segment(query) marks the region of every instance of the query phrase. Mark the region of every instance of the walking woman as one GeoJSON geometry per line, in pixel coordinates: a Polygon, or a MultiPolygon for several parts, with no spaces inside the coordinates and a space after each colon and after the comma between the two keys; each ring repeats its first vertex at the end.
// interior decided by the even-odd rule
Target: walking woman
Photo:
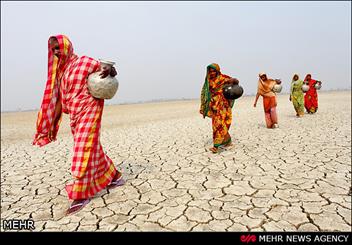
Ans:
{"type": "Polygon", "coordinates": [[[299,79],[299,78],[298,74],[294,74],[291,84],[290,95],[289,100],[292,101],[294,108],[296,112],[296,116],[299,117],[303,117],[304,115],[304,94],[302,89],[303,83],[303,81],[299,79]]]}
{"type": "Polygon", "coordinates": [[[226,84],[237,84],[240,82],[238,80],[229,76],[225,75],[221,73],[220,68],[218,64],[213,63],[208,65],[204,84],[202,89],[201,96],[201,101],[200,112],[203,116],[203,118],[208,117],[212,118],[213,141],[213,145],[210,149],[213,153],[217,153],[220,146],[224,146],[226,147],[232,145],[231,137],[229,131],[231,125],[232,119],[232,108],[235,101],[226,99],[223,94],[223,86],[226,84]]]}
{"type": "Polygon", "coordinates": [[[254,106],[255,108],[260,95],[261,96],[263,97],[263,103],[265,115],[265,119],[267,128],[277,128],[278,126],[278,118],[276,109],[277,105],[276,94],[273,90],[274,85],[276,84],[280,84],[281,82],[280,80],[270,79],[266,77],[268,76],[264,73],[260,73],[259,76],[257,92],[256,97],[254,102],[254,106]]]}
{"type": "Polygon", "coordinates": [[[69,199],[73,200],[67,212],[69,214],[77,211],[84,207],[95,194],[107,187],[115,187],[124,184],[121,173],[116,169],[112,161],[104,152],[100,142],[100,132],[104,101],[103,99],[97,99],[91,96],[87,87],[87,78],[90,74],[101,70],[101,76],[103,78],[109,75],[116,76],[117,72],[114,68],[107,70],[102,70],[98,61],[86,56],[78,57],[73,51],[73,47],[71,41],[65,35],[57,35],[49,38],[48,47],[48,73],[46,85],[40,111],[39,110],[36,126],[37,131],[33,143],[34,145],[43,146],[55,140],[58,132],[62,116],[62,113],[68,114],[70,119],[70,126],[74,141],[73,157],[72,161],[71,172],[74,178],[73,183],[66,186],[69,199]]]}
{"type": "Polygon", "coordinates": [[[310,114],[314,114],[316,111],[317,113],[318,105],[318,97],[317,90],[315,87],[316,84],[320,82],[312,79],[311,78],[311,74],[307,74],[304,81],[308,84],[309,88],[309,90],[305,93],[304,100],[304,105],[306,109],[306,111],[310,114]]]}

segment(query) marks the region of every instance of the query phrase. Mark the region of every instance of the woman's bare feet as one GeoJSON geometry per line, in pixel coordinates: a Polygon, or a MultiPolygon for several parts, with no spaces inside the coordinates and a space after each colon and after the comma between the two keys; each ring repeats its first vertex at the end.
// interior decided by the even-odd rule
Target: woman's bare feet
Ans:
{"type": "Polygon", "coordinates": [[[216,147],[212,147],[208,149],[214,153],[217,153],[218,152],[218,148],[216,147]]]}

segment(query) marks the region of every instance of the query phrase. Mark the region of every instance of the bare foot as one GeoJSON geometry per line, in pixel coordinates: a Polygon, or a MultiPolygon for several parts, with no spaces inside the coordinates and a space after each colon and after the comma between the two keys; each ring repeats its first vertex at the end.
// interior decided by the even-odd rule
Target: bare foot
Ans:
{"type": "Polygon", "coordinates": [[[212,147],[208,149],[214,153],[217,153],[218,152],[218,148],[214,147],[212,147]]]}

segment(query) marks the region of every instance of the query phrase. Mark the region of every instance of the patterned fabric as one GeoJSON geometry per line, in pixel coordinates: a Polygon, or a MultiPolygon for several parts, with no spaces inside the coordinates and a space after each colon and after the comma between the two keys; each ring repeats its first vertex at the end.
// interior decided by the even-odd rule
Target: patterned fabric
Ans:
{"type": "Polygon", "coordinates": [[[213,63],[207,66],[207,72],[201,95],[201,106],[200,111],[204,118],[207,116],[212,118],[213,140],[214,146],[218,147],[222,145],[225,145],[231,142],[231,138],[228,132],[230,128],[232,120],[232,108],[234,104],[234,101],[230,101],[225,98],[223,94],[223,86],[230,77],[221,73],[220,68],[218,64],[213,63]],[[214,80],[209,78],[209,70],[211,67],[217,71],[217,76],[214,80]]]}
{"type": "MultiPolygon", "coordinates": [[[[298,116],[299,115],[303,115],[304,113],[304,94],[302,90],[303,82],[303,81],[298,78],[298,80],[294,81],[292,78],[291,87],[291,99],[295,110],[298,116]]],[[[294,76],[298,76],[296,73],[294,76]]]]}
{"type": "MultiPolygon", "coordinates": [[[[104,100],[95,98],[90,95],[87,85],[87,79],[90,74],[100,70],[100,62],[86,56],[79,57],[73,53],[73,48],[71,43],[67,37],[62,35],[57,35],[56,37],[59,43],[61,53],[56,71],[57,73],[53,72],[55,66],[50,66],[50,61],[53,57],[49,57],[49,68],[48,73],[57,75],[52,75],[52,79],[47,81],[47,88],[45,92],[42,108],[51,108],[49,109],[43,109],[39,112],[37,125],[50,125],[50,123],[43,123],[43,112],[51,110],[60,95],[61,99],[62,107],[62,112],[69,114],[71,131],[74,139],[74,151],[71,169],[72,174],[75,179],[73,183],[66,186],[69,198],[76,200],[90,198],[103,189],[109,184],[117,172],[112,161],[104,152],[100,143],[100,135],[101,121],[104,104],[104,100]],[[53,88],[53,93],[48,87],[53,88]],[[44,101],[50,102],[44,104],[44,101]],[[52,87],[48,86],[49,82],[52,87]]],[[[46,139],[49,128],[40,127],[41,134],[45,134],[46,139]]],[[[52,121],[53,114],[51,111],[45,119],[49,122],[52,121]]],[[[36,137],[34,143],[39,144],[36,137]]],[[[50,143],[47,139],[44,143],[50,143]]]]}
{"type": "Polygon", "coordinates": [[[309,86],[309,90],[305,93],[304,100],[304,104],[307,111],[307,112],[314,113],[317,111],[318,107],[318,96],[316,88],[314,87],[317,82],[316,80],[310,79],[308,81],[308,76],[312,76],[309,74],[307,74],[305,80],[306,81],[307,81],[309,86]]]}
{"type": "MultiPolygon", "coordinates": [[[[53,123],[55,106],[58,100],[59,96],[59,84],[58,80],[64,70],[67,63],[66,61],[70,58],[74,58],[73,49],[69,39],[62,35],[57,35],[61,54],[60,60],[54,55],[50,45],[50,38],[48,44],[48,73],[46,85],[40,111],[39,111],[36,125],[37,131],[35,135],[33,143],[34,145],[43,146],[51,142],[48,138],[48,132],[50,128],[53,123]]],[[[59,127],[61,120],[61,116],[60,119],[55,126],[54,131],[54,139],[55,141],[59,127]]]]}

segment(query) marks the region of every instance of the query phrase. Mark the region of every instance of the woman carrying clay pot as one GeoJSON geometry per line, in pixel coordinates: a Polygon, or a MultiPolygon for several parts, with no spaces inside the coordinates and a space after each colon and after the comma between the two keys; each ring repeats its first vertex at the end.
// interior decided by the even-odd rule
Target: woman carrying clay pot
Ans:
{"type": "Polygon", "coordinates": [[[70,119],[70,125],[74,140],[74,149],[71,168],[71,172],[74,178],[73,183],[66,186],[69,199],[73,200],[66,214],[76,212],[85,206],[95,194],[107,187],[115,187],[123,184],[122,174],[115,167],[112,161],[104,152],[100,140],[100,134],[101,122],[104,104],[104,100],[95,98],[88,92],[87,83],[87,79],[90,74],[101,70],[101,77],[116,76],[117,72],[114,68],[102,70],[98,61],[86,56],[78,57],[73,51],[73,47],[71,41],[64,35],[57,35],[49,38],[48,45],[48,73],[46,85],[40,111],[39,110],[36,126],[36,132],[33,143],[34,145],[43,146],[51,142],[56,140],[56,138],[63,113],[68,114],[70,119]]]}
{"type": "Polygon", "coordinates": [[[296,112],[296,116],[299,117],[303,117],[304,115],[304,93],[302,89],[302,87],[304,84],[302,80],[300,80],[298,74],[294,74],[291,84],[290,95],[289,100],[292,101],[294,108],[296,112]]]}
{"type": "Polygon", "coordinates": [[[319,81],[315,80],[311,78],[311,74],[307,74],[304,81],[308,84],[309,88],[309,90],[305,93],[304,98],[304,105],[306,109],[307,113],[312,114],[316,113],[318,109],[318,98],[317,89],[315,88],[316,84],[322,83],[319,81]]]}
{"type": "Polygon", "coordinates": [[[202,89],[201,96],[201,101],[200,112],[203,116],[203,118],[208,117],[212,118],[213,142],[213,146],[209,150],[213,152],[213,153],[217,153],[220,146],[228,147],[232,145],[232,141],[229,132],[232,120],[232,109],[234,102],[233,100],[228,100],[224,97],[223,90],[223,86],[226,84],[237,84],[240,82],[238,80],[229,76],[225,75],[221,73],[220,68],[218,64],[213,63],[208,65],[204,84],[202,89]]]}
{"type": "Polygon", "coordinates": [[[256,97],[254,102],[254,106],[255,108],[260,95],[261,96],[263,97],[263,102],[265,117],[266,124],[267,128],[277,128],[278,126],[278,118],[276,109],[277,105],[276,94],[273,90],[274,85],[282,83],[280,82],[282,81],[275,79],[267,78],[267,75],[264,73],[260,73],[259,76],[257,92],[256,97]]]}

